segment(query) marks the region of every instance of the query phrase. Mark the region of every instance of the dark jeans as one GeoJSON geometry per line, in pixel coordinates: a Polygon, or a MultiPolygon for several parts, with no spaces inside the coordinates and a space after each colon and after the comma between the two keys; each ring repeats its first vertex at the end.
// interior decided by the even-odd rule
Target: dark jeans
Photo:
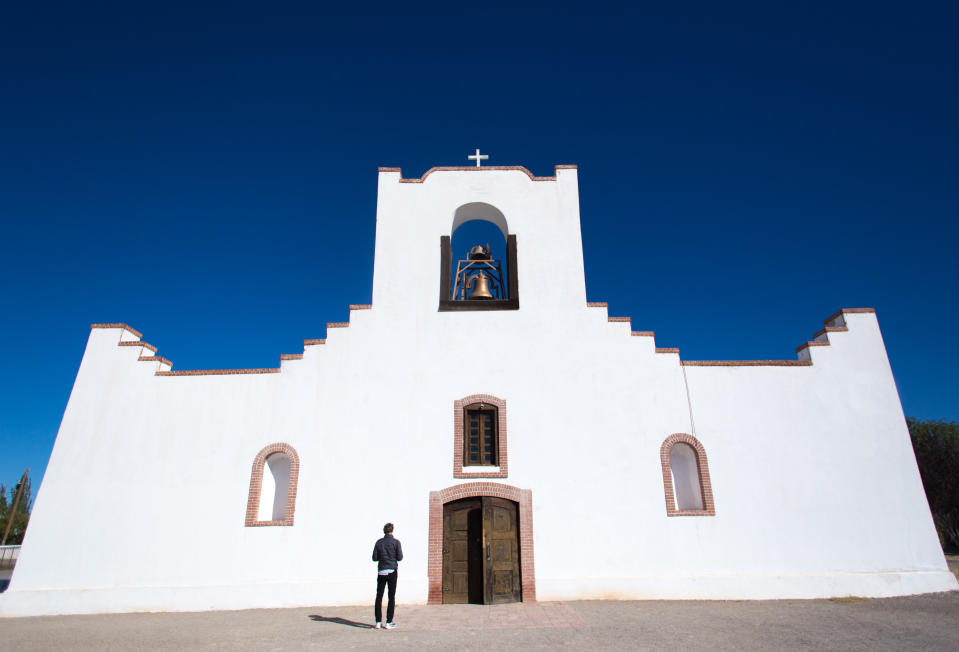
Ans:
{"type": "Polygon", "coordinates": [[[398,571],[394,570],[393,572],[387,575],[377,575],[377,588],[375,606],[375,622],[382,622],[382,603],[384,588],[388,585],[389,589],[388,593],[387,622],[393,622],[398,571]]]}

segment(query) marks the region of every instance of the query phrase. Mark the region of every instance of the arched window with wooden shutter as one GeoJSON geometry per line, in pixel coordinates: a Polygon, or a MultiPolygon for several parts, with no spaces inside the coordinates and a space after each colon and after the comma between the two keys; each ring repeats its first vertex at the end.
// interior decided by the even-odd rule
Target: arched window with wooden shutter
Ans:
{"type": "Polygon", "coordinates": [[[453,475],[456,478],[508,478],[508,462],[506,404],[506,400],[487,394],[474,394],[455,401],[454,406],[453,475]]]}

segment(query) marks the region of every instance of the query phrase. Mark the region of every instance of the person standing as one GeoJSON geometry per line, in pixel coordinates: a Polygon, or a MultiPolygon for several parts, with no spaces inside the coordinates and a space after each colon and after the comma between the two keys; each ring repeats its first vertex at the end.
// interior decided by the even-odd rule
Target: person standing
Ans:
{"type": "Polygon", "coordinates": [[[395,598],[398,574],[398,562],[404,558],[400,541],[393,537],[394,527],[392,523],[386,523],[383,528],[384,536],[375,543],[372,560],[378,563],[377,587],[375,605],[375,628],[380,629],[384,627],[382,620],[382,601],[384,590],[388,586],[388,597],[387,616],[385,628],[391,629],[396,626],[394,622],[395,598]]]}

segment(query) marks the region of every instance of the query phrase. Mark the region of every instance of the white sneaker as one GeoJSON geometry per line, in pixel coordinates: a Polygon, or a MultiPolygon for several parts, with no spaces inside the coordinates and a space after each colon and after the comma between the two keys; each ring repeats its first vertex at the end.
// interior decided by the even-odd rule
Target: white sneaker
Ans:
{"type": "Polygon", "coordinates": [[[393,622],[388,622],[385,624],[385,628],[390,629],[392,629],[396,627],[396,624],[393,622]]]}
{"type": "Polygon", "coordinates": [[[383,627],[383,626],[381,622],[376,622],[375,627],[375,629],[382,629],[383,627]]]}

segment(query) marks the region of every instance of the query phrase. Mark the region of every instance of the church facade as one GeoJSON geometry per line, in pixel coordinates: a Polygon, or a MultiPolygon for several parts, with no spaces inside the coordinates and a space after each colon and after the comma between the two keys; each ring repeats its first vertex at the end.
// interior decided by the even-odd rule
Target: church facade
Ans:
{"type": "Polygon", "coordinates": [[[749,599],[900,595],[959,589],[945,562],[927,505],[876,316],[871,309],[845,309],[828,318],[792,360],[692,361],[655,344],[655,336],[586,298],[576,166],[557,166],[552,177],[536,177],[521,167],[432,168],[420,179],[405,179],[395,167],[379,170],[372,304],[351,306],[349,322],[327,324],[326,339],[311,339],[270,369],[175,370],[138,331],[124,324],[94,324],[62,422],[11,585],[0,598],[0,615],[227,609],[371,603],[376,582],[371,547],[385,521],[394,522],[406,556],[399,569],[400,603],[499,602],[586,599],[749,599]],[[499,227],[506,250],[451,251],[452,232],[474,219],[499,227]],[[490,353],[462,363],[479,340],[490,353]]]}

